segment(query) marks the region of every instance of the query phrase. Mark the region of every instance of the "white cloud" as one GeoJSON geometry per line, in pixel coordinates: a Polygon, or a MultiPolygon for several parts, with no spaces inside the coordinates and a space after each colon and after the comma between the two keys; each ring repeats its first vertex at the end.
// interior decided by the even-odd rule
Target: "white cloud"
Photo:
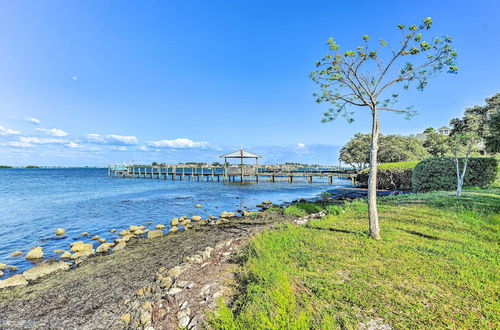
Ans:
{"type": "Polygon", "coordinates": [[[119,151],[126,151],[129,149],[125,146],[112,146],[111,145],[110,150],[119,151]]]}
{"type": "Polygon", "coordinates": [[[73,76],[72,79],[73,80],[78,80],[78,77],[77,76],[73,76]]]}
{"type": "Polygon", "coordinates": [[[0,134],[1,136],[12,135],[16,135],[21,134],[21,132],[11,129],[1,126],[0,127],[0,134]]]}
{"type": "Polygon", "coordinates": [[[78,148],[80,148],[83,147],[79,144],[72,141],[71,141],[67,143],[67,146],[70,148],[74,148],[72,149],[78,148]]]}
{"type": "Polygon", "coordinates": [[[169,140],[162,140],[149,142],[148,145],[151,146],[159,148],[206,148],[211,146],[208,142],[204,142],[202,141],[198,142],[185,138],[177,138],[179,139],[169,140]]]}
{"type": "Polygon", "coordinates": [[[40,120],[34,117],[28,117],[30,118],[25,118],[25,120],[36,125],[40,124],[41,122],[40,120]]]}
{"type": "Polygon", "coordinates": [[[138,150],[143,151],[148,151],[150,150],[147,146],[143,145],[139,147],[138,146],[138,150]]]}
{"type": "Polygon", "coordinates": [[[91,143],[101,144],[114,145],[120,145],[124,146],[129,145],[137,145],[138,143],[138,139],[134,136],[109,135],[92,134],[88,134],[86,137],[87,141],[91,143]]]}
{"type": "Polygon", "coordinates": [[[50,129],[37,128],[36,130],[46,134],[49,135],[59,137],[64,137],[69,135],[70,134],[66,132],[61,129],[54,128],[50,129]]]}
{"type": "Polygon", "coordinates": [[[304,143],[298,143],[297,145],[297,149],[298,148],[302,149],[307,147],[306,146],[304,143]]]}
{"type": "Polygon", "coordinates": [[[19,140],[24,143],[37,144],[56,144],[67,143],[68,141],[63,139],[51,138],[30,137],[20,137],[19,140]]]}
{"type": "Polygon", "coordinates": [[[33,145],[29,143],[17,141],[11,141],[3,143],[0,145],[6,146],[22,148],[26,148],[33,147],[33,145]]]}

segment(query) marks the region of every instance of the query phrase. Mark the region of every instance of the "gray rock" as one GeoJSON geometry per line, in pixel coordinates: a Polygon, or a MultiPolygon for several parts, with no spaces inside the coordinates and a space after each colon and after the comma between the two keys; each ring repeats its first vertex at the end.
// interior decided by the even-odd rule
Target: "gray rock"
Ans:
{"type": "Polygon", "coordinates": [[[211,286],[210,284],[205,284],[207,285],[204,285],[200,291],[201,296],[202,295],[205,295],[209,293],[211,286]]]}
{"type": "Polygon", "coordinates": [[[28,281],[25,279],[23,275],[19,274],[17,275],[15,275],[5,280],[0,281],[0,289],[5,288],[19,286],[24,286],[28,285],[28,281]]]}
{"type": "Polygon", "coordinates": [[[33,281],[37,279],[50,274],[58,271],[69,270],[71,264],[61,261],[55,262],[45,262],[38,265],[23,272],[24,278],[29,281],[33,281]]]}
{"type": "Polygon", "coordinates": [[[184,290],[181,288],[176,287],[174,288],[173,288],[168,291],[168,295],[170,295],[174,296],[178,294],[184,290]]]}
{"type": "Polygon", "coordinates": [[[189,316],[185,316],[179,319],[178,327],[182,329],[182,328],[186,328],[189,324],[190,319],[189,316]]]}

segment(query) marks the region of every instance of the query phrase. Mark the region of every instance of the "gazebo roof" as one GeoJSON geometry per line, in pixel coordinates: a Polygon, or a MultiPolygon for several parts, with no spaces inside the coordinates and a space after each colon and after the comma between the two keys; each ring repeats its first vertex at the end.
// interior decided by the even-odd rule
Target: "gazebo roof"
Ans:
{"type": "Polygon", "coordinates": [[[261,156],[251,153],[242,149],[226,154],[222,155],[221,154],[220,158],[262,158],[261,156]]]}

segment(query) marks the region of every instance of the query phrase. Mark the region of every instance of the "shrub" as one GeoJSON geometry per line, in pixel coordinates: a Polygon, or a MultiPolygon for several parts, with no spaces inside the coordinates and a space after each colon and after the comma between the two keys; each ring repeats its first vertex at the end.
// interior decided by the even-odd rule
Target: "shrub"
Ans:
{"type": "Polygon", "coordinates": [[[291,216],[295,216],[300,217],[305,216],[308,214],[321,212],[323,209],[321,205],[315,203],[305,202],[300,202],[302,203],[297,203],[289,206],[283,211],[284,215],[291,216]]]}
{"type": "MultiPolygon", "coordinates": [[[[377,189],[390,189],[410,190],[412,186],[411,181],[413,168],[417,165],[418,161],[412,161],[408,162],[384,163],[377,166],[377,189]]],[[[357,178],[358,183],[364,186],[368,186],[369,168],[368,168],[361,171],[357,178]]]]}
{"type": "MultiPolygon", "coordinates": [[[[455,164],[454,158],[450,157],[440,157],[438,158],[431,158],[424,160],[415,166],[412,177],[412,188],[417,192],[423,192],[439,190],[452,190],[456,189],[457,182],[455,164]]],[[[495,180],[497,171],[497,161],[493,158],[469,158],[466,173],[464,179],[464,186],[472,186],[485,187],[492,184],[495,180]]],[[[463,158],[459,158],[460,170],[463,166],[463,158]]]]}
{"type": "Polygon", "coordinates": [[[343,209],[342,206],[336,205],[327,205],[325,208],[327,214],[332,215],[337,215],[341,213],[342,213],[343,209]]]}
{"type": "Polygon", "coordinates": [[[300,217],[306,216],[308,214],[302,209],[301,209],[295,205],[291,205],[284,209],[283,214],[287,216],[291,216],[300,217]]]}

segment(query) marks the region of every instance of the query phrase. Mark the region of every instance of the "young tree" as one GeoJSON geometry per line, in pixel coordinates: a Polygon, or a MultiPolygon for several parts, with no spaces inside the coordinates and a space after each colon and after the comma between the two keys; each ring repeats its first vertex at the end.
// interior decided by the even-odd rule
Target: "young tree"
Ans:
{"type": "Polygon", "coordinates": [[[331,37],[327,43],[331,52],[315,64],[317,68],[310,76],[320,87],[321,93],[315,95],[317,103],[326,102],[332,106],[324,115],[323,121],[327,122],[336,119],[338,115],[343,115],[348,121],[352,122],[352,113],[348,110],[351,106],[368,110],[372,117],[372,128],[370,152],[370,168],[368,190],[369,227],[371,236],[375,239],[380,239],[378,215],[376,201],[376,187],[378,140],[380,131],[379,116],[379,111],[387,111],[411,115],[414,111],[410,108],[403,109],[395,107],[399,94],[395,91],[397,85],[402,85],[404,90],[408,89],[412,83],[416,83],[417,90],[423,90],[431,77],[444,70],[455,73],[457,69],[454,62],[457,53],[451,47],[452,39],[447,36],[427,41],[424,40],[423,33],[431,28],[432,22],[431,18],[427,16],[420,25],[398,25],[401,34],[401,43],[396,47],[392,47],[383,39],[379,40],[381,50],[375,50],[369,47],[370,36],[366,35],[362,37],[364,44],[354,50],[340,51],[340,47],[331,37]]]}
{"type": "Polygon", "coordinates": [[[453,153],[455,165],[455,169],[457,180],[456,196],[460,197],[461,195],[469,157],[478,146],[481,141],[481,132],[483,128],[481,124],[482,120],[480,114],[469,112],[466,111],[464,117],[460,119],[456,118],[451,120],[450,123],[453,127],[449,139],[450,146],[453,153]]]}

